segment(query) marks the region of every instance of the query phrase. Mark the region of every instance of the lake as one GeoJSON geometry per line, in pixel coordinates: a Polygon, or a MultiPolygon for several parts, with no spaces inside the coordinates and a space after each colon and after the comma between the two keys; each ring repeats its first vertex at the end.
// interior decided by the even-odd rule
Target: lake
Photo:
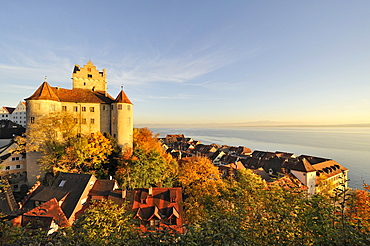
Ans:
{"type": "Polygon", "coordinates": [[[360,127],[358,128],[350,127],[255,127],[237,127],[233,128],[150,128],[154,133],[158,133],[163,138],[167,134],[183,134],[188,137],[198,140],[205,144],[215,143],[221,145],[240,146],[244,146],[253,150],[276,151],[281,151],[293,153],[297,156],[303,154],[332,159],[349,169],[349,187],[354,188],[362,188],[363,182],[370,183],[370,128],[366,127],[360,127]]]}

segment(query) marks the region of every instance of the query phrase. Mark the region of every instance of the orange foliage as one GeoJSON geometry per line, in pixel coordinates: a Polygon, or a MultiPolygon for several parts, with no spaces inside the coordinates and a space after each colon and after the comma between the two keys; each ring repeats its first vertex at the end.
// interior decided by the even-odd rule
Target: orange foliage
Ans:
{"type": "Polygon", "coordinates": [[[355,199],[353,204],[349,212],[349,216],[352,220],[354,224],[362,223],[360,224],[362,225],[364,230],[368,232],[370,231],[370,185],[369,185],[365,183],[363,184],[364,190],[356,190],[355,193],[355,199]]]}

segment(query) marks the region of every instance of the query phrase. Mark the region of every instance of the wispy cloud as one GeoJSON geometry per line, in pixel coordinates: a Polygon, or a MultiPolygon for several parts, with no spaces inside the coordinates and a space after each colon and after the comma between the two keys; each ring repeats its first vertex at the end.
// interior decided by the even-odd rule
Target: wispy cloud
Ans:
{"type": "Polygon", "coordinates": [[[181,94],[177,94],[179,95],[165,96],[148,96],[149,99],[160,99],[171,100],[175,100],[190,99],[195,97],[193,95],[181,94]]]}
{"type": "Polygon", "coordinates": [[[226,50],[219,51],[203,54],[199,51],[192,51],[185,55],[180,55],[170,58],[165,58],[161,55],[147,58],[133,58],[135,59],[125,58],[121,64],[110,70],[110,83],[117,84],[123,83],[128,84],[146,84],[156,82],[166,82],[183,83],[209,73],[227,65],[233,62],[235,58],[226,50]]]}

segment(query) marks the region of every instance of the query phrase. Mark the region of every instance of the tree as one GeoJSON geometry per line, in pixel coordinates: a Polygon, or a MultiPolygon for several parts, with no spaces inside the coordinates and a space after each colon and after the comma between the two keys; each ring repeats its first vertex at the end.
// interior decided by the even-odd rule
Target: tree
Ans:
{"type": "Polygon", "coordinates": [[[38,151],[42,153],[42,157],[38,162],[44,170],[51,170],[55,173],[59,171],[78,173],[92,173],[100,177],[108,174],[102,169],[102,165],[108,161],[108,156],[112,151],[112,147],[109,139],[105,138],[100,132],[93,133],[85,136],[78,133],[76,124],[72,114],[65,112],[57,112],[41,118],[33,124],[31,124],[26,134],[27,140],[27,145],[26,149],[29,151],[38,151]]]}
{"type": "Polygon", "coordinates": [[[205,157],[189,157],[179,160],[179,170],[178,181],[181,187],[183,187],[185,198],[184,204],[186,211],[186,218],[189,223],[194,223],[203,219],[206,215],[206,210],[212,209],[213,205],[217,202],[220,195],[220,189],[223,189],[223,182],[217,167],[215,167],[209,159],[205,157]]]}
{"type": "Polygon", "coordinates": [[[153,136],[152,132],[146,128],[139,129],[134,129],[134,147],[133,152],[126,152],[121,158],[116,174],[116,178],[120,180],[124,187],[132,189],[137,188],[147,188],[155,186],[159,183],[165,187],[171,187],[177,175],[177,162],[172,157],[172,156],[166,153],[155,136],[153,136]]]}
{"type": "Polygon", "coordinates": [[[122,206],[116,204],[110,200],[103,199],[102,201],[94,201],[90,206],[78,220],[71,231],[68,233],[69,238],[73,238],[76,246],[77,245],[137,245],[139,241],[139,233],[132,218],[132,214],[128,213],[124,205],[122,206]]]}

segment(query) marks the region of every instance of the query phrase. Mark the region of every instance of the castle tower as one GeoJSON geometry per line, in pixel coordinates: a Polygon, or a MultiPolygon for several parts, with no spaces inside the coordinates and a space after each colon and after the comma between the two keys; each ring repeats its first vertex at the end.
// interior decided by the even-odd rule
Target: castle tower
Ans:
{"type": "Polygon", "coordinates": [[[122,89],[115,101],[112,105],[112,117],[111,125],[112,135],[117,141],[118,145],[123,149],[133,149],[133,105],[125,93],[122,89]]]}
{"type": "Polygon", "coordinates": [[[83,89],[88,89],[94,91],[101,91],[106,92],[107,90],[106,73],[106,69],[103,69],[103,71],[98,71],[91,61],[87,61],[89,62],[81,68],[80,66],[76,64],[73,70],[72,77],[73,88],[76,89],[78,88],[83,89]]]}
{"type": "Polygon", "coordinates": [[[50,114],[52,112],[61,110],[61,103],[59,98],[54,91],[45,80],[38,89],[29,98],[25,99],[27,103],[26,113],[26,117],[27,125],[34,122],[35,118],[50,114]]]}

